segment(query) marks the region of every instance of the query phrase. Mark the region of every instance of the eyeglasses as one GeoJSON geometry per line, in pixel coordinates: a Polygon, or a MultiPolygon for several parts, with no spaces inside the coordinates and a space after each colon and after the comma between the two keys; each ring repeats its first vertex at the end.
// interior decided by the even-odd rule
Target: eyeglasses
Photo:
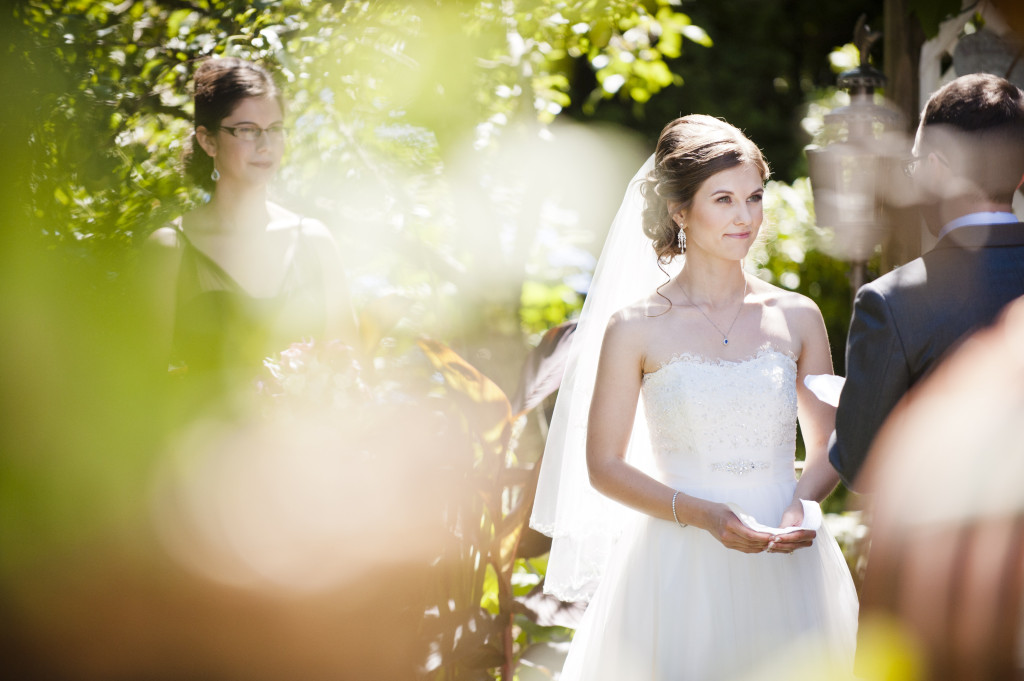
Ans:
{"type": "Polygon", "coordinates": [[[254,142],[264,135],[274,139],[282,139],[285,133],[285,129],[283,125],[279,124],[272,125],[267,128],[247,124],[238,126],[220,126],[219,129],[224,130],[233,136],[244,141],[250,142],[254,142]]]}
{"type": "Polygon", "coordinates": [[[912,156],[903,162],[903,171],[906,177],[912,177],[916,171],[922,160],[920,156],[912,156]]]}
{"type": "Polygon", "coordinates": [[[923,156],[917,155],[912,155],[903,162],[903,168],[904,174],[908,177],[912,177],[926,156],[932,155],[942,164],[948,168],[951,167],[949,161],[940,153],[936,151],[932,151],[923,156]]]}

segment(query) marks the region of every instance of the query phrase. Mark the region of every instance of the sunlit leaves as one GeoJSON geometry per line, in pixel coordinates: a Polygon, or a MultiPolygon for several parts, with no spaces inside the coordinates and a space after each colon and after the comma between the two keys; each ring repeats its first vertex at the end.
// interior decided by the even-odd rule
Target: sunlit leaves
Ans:
{"type": "MultiPolygon", "coordinates": [[[[362,2],[314,3],[292,0],[252,3],[235,0],[185,3],[144,0],[131,2],[27,2],[18,16],[35,37],[37,51],[23,56],[34,68],[52,64],[65,82],[40,81],[32,176],[34,227],[54,240],[131,246],[205,195],[188,188],[179,173],[181,154],[190,137],[190,84],[197,60],[224,53],[266,62],[282,79],[290,117],[289,149],[279,178],[285,204],[308,204],[355,252],[350,263],[357,299],[386,272],[387,284],[434,303],[412,308],[435,315],[439,327],[448,312],[438,298],[466,287],[459,274],[470,263],[469,243],[454,232],[463,186],[450,182],[451,156],[469,142],[479,151],[510,144],[521,121],[551,122],[574,103],[569,96],[580,67],[593,69],[599,84],[589,105],[617,96],[640,105],[661,89],[679,81],[663,61],[680,53],[684,39],[708,44],[703,33],[671,2],[524,0],[516,2],[362,2]],[[89,204],[59,199],[60,195],[86,194],[89,204]]],[[[526,215],[495,221],[510,236],[526,215]]],[[[521,252],[530,234],[528,229],[512,238],[521,252]]]]}
{"type": "Polygon", "coordinates": [[[916,16],[927,38],[934,38],[938,33],[940,23],[961,11],[963,4],[960,0],[909,0],[908,4],[909,12],[916,16]]]}
{"type": "Polygon", "coordinates": [[[507,442],[511,421],[511,409],[508,399],[497,385],[449,348],[431,339],[421,339],[418,344],[431,363],[443,378],[447,389],[462,405],[471,423],[480,430],[481,442],[489,450],[485,456],[486,460],[493,460],[495,454],[500,453],[507,442]]]}
{"type": "Polygon", "coordinates": [[[816,236],[809,180],[803,177],[790,185],[772,180],[767,184],[764,200],[764,220],[761,237],[748,259],[759,265],[759,275],[777,285],[793,290],[798,289],[801,283],[800,268],[804,261],[807,253],[816,247],[816,236]]]}
{"type": "Polygon", "coordinates": [[[764,219],[761,236],[748,258],[758,276],[781,287],[807,295],[817,303],[825,319],[833,357],[841,360],[851,308],[850,282],[847,276],[848,267],[844,262],[831,258],[820,250],[820,236],[815,224],[810,182],[808,178],[802,177],[789,184],[773,181],[766,185],[764,219]]]}
{"type": "Polygon", "coordinates": [[[517,2],[512,13],[503,18],[510,25],[508,54],[511,58],[507,63],[532,80],[536,87],[533,105],[540,120],[549,123],[568,103],[568,84],[553,77],[559,74],[570,75],[576,60],[586,60],[595,73],[599,86],[588,98],[584,108],[592,109],[603,99],[621,97],[641,105],[653,95],[670,85],[682,83],[681,78],[671,73],[664,59],[677,58],[683,50],[683,38],[704,46],[711,46],[710,37],[678,9],[678,3],[671,0],[658,0],[654,4],[618,0],[607,2],[517,2]]]}
{"type": "Polygon", "coordinates": [[[524,330],[530,333],[541,333],[579,312],[582,306],[582,296],[564,283],[549,285],[536,281],[526,281],[523,285],[520,309],[520,317],[524,330]]]}
{"type": "Polygon", "coordinates": [[[860,65],[860,55],[858,47],[852,43],[847,43],[834,49],[829,55],[829,62],[833,72],[838,73],[855,68],[860,65]]]}

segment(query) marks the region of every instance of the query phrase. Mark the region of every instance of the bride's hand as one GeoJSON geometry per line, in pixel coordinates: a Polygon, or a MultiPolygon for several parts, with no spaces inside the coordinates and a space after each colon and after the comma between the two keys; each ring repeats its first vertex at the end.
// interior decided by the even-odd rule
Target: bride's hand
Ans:
{"type": "Polygon", "coordinates": [[[710,525],[707,529],[715,538],[727,548],[736,550],[746,553],[759,553],[766,549],[771,538],[768,534],[754,531],[743,524],[737,516],[724,504],[716,504],[711,514],[710,525]]]}
{"type": "MultiPolygon", "coordinates": [[[[791,553],[798,549],[811,546],[816,535],[814,530],[799,530],[772,538],[766,550],[772,553],[791,553]]],[[[801,525],[803,519],[803,504],[798,500],[794,500],[785,510],[778,525],[782,528],[801,525]]]]}
{"type": "Polygon", "coordinates": [[[798,498],[792,502],[783,512],[778,527],[785,528],[793,526],[799,526],[803,521],[804,516],[803,505],[798,498]]]}

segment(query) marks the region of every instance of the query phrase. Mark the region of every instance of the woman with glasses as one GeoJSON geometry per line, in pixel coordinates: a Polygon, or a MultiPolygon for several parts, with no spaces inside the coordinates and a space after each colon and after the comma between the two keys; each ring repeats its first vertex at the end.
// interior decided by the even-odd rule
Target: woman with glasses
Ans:
{"type": "Polygon", "coordinates": [[[148,270],[156,279],[163,315],[168,323],[172,367],[207,380],[206,388],[229,387],[234,380],[250,378],[260,368],[262,358],[306,337],[355,341],[355,325],[337,247],[327,228],[318,221],[293,212],[269,200],[268,187],[281,162],[285,146],[284,107],[282,96],[269,72],[257,64],[225,56],[204,61],[194,78],[194,134],[185,153],[186,178],[209,192],[209,201],[188,212],[172,225],[156,231],[150,239],[148,270]]]}

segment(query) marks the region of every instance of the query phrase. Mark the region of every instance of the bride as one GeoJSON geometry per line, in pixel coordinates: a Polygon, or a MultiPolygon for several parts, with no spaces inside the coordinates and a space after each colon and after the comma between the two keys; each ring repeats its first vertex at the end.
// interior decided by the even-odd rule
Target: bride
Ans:
{"type": "Polygon", "coordinates": [[[852,581],[837,543],[820,524],[819,503],[839,482],[825,452],[835,413],[802,385],[805,375],[833,373],[822,315],[811,300],[747,275],[741,265],[761,227],[763,184],[770,173],[759,149],[736,128],[712,116],[690,115],[671,122],[661,134],[654,157],[634,179],[612,227],[582,315],[551,428],[531,524],[554,537],[545,590],[564,599],[591,599],[571,647],[561,679],[651,679],[709,681],[734,678],[799,641],[810,643],[840,669],[850,669],[858,605],[852,581]],[[806,445],[806,462],[798,481],[793,470],[797,418],[806,445]]]}

